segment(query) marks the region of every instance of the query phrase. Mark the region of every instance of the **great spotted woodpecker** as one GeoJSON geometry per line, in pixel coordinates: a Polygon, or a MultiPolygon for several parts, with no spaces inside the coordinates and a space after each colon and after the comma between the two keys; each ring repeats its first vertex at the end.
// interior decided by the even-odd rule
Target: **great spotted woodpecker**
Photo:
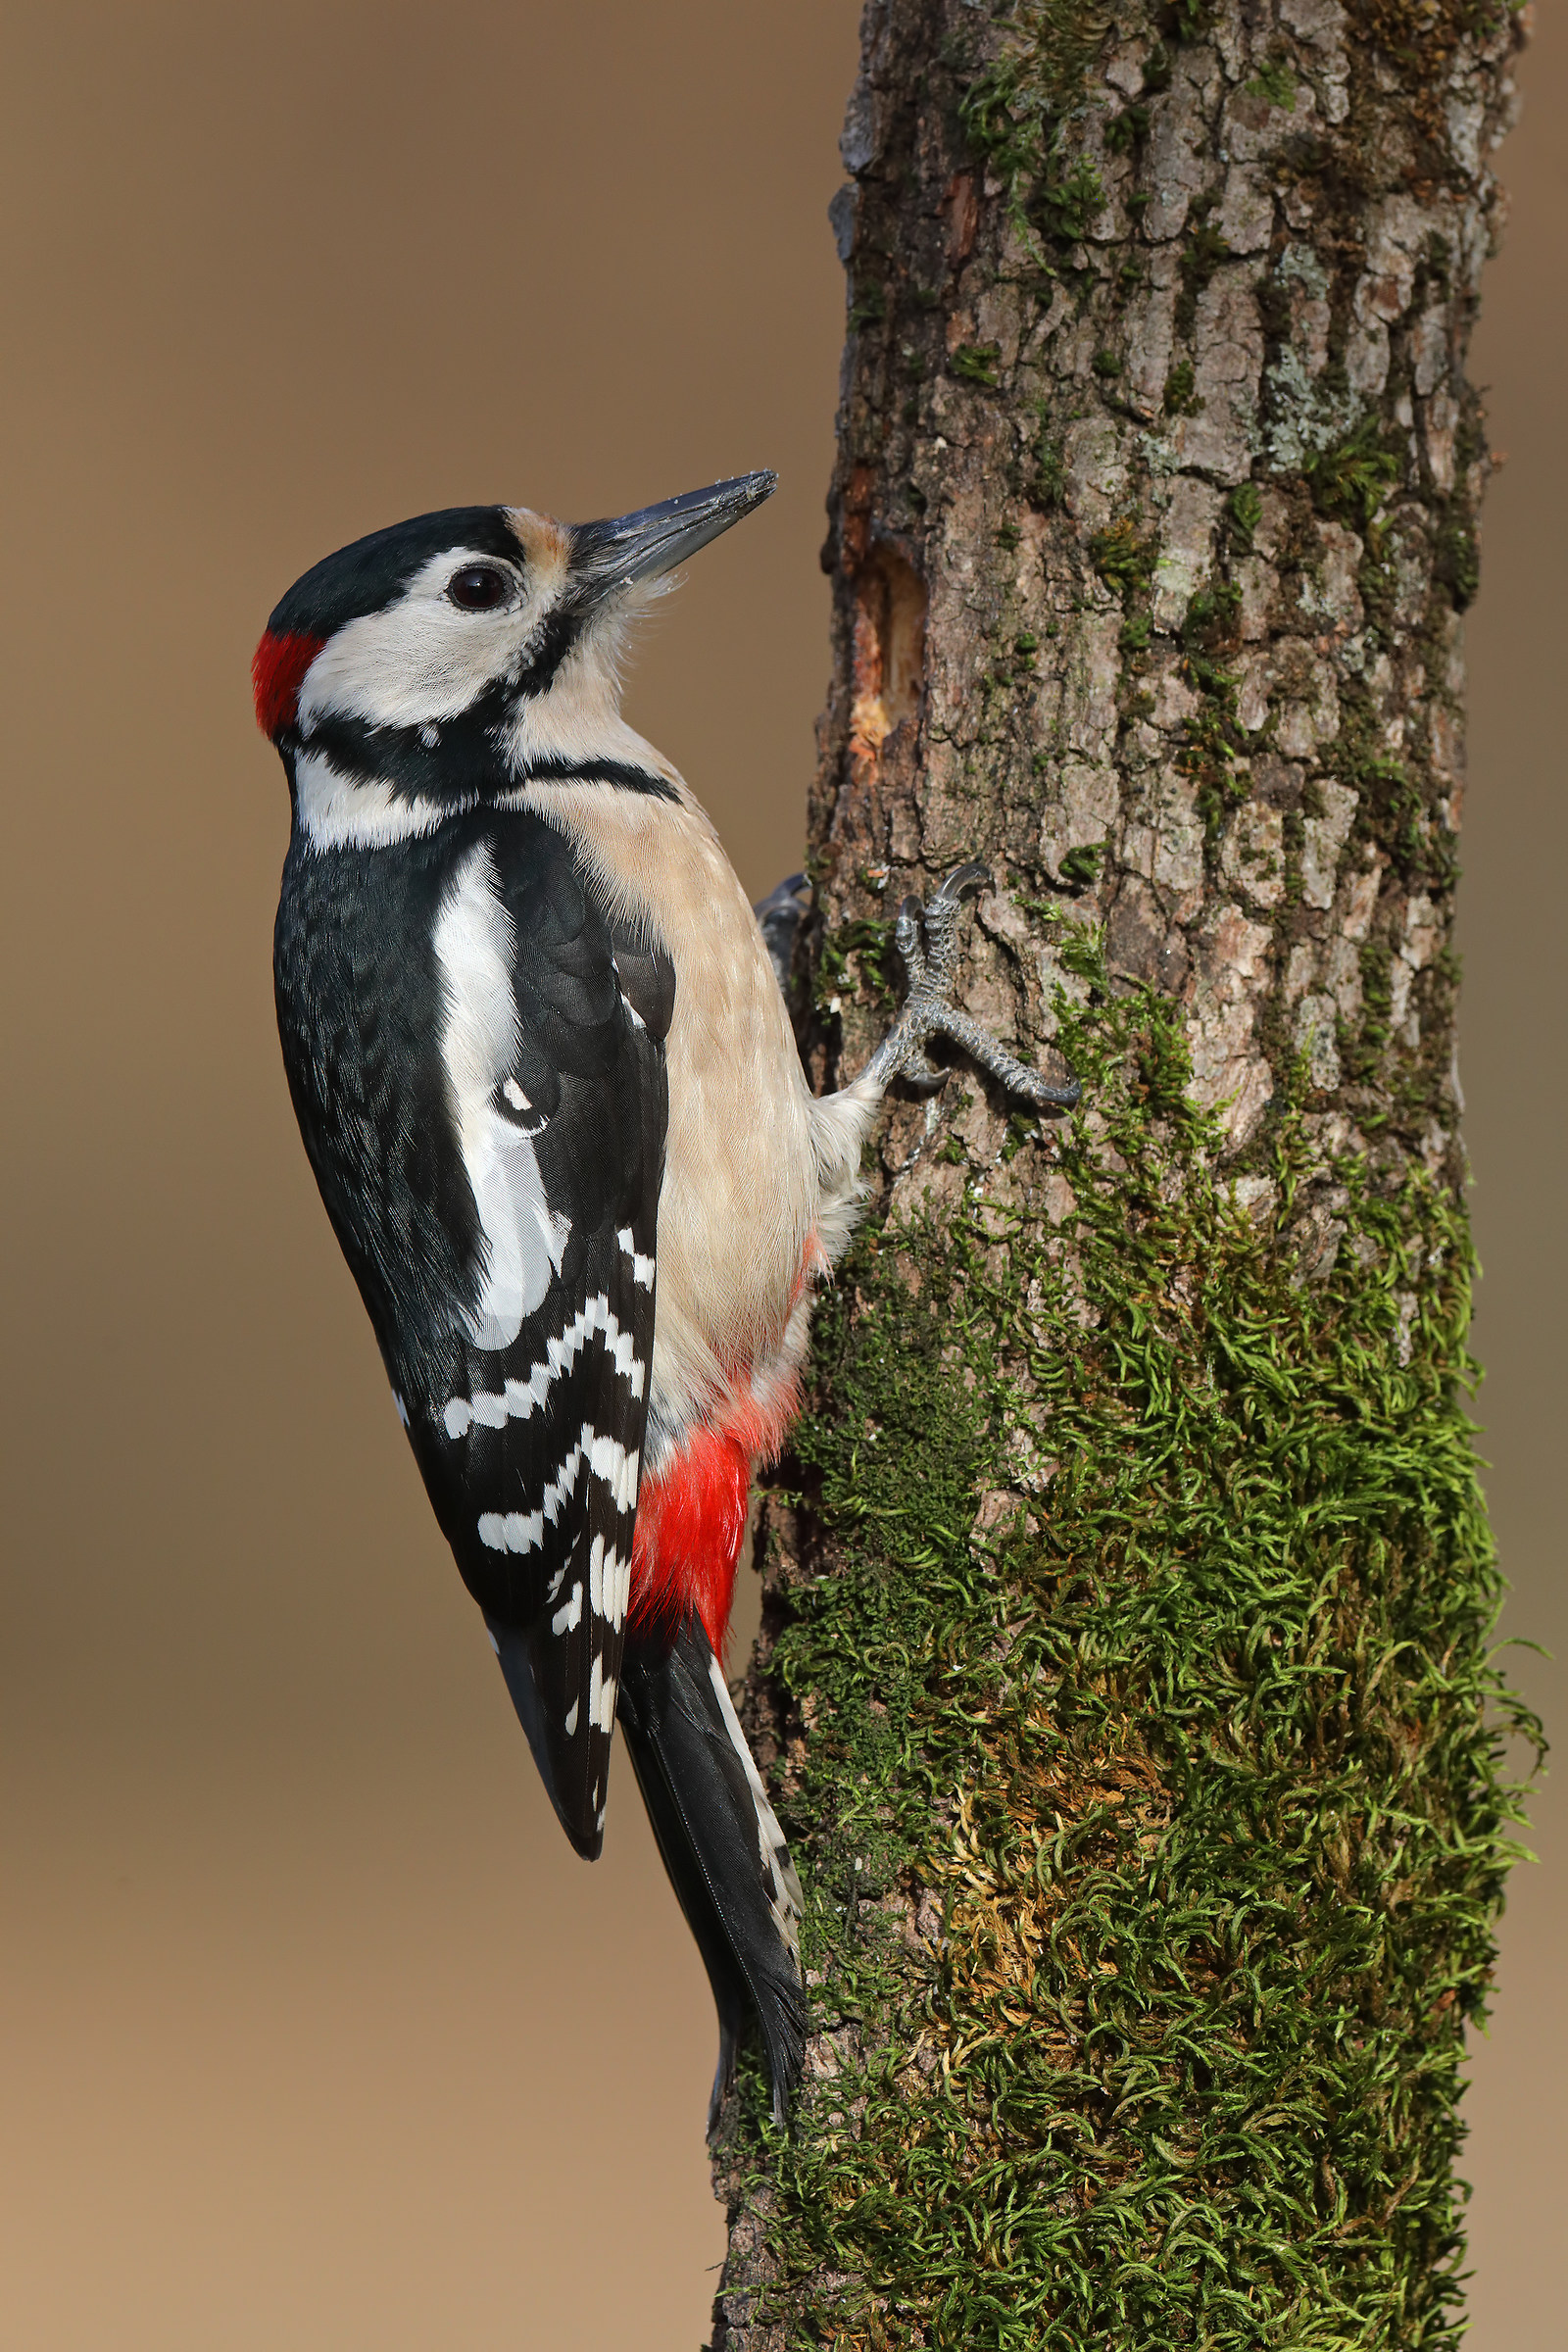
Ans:
{"type": "MultiPolygon", "coordinates": [[[[948,1003],[957,905],[981,869],[961,868],[923,910],[906,901],[897,926],[912,988],[891,1035],[852,1086],[810,1097],[764,935],[708,817],[675,769],[620,717],[618,662],[628,621],[679,563],[766,499],[776,477],[760,471],[612,520],[571,527],[525,509],[474,507],[428,514],[364,538],[309,569],[273,611],[253,663],[257,714],[286,769],[294,815],[275,932],[275,997],[291,1097],[324,1203],[365,1300],[437,1517],[483,1618],[553,1805],[579,1854],[601,1850],[612,1730],[618,1715],[668,1873],[710,1971],[721,2027],[715,2109],[751,2006],[761,2025],[780,2115],[801,2068],[806,2019],[798,1970],[799,1881],[727,1692],[721,1662],[754,1465],[775,1454],[795,1409],[813,1285],[845,1247],[856,1214],[861,1143],[887,1085],[901,1070],[934,1083],[923,1042],[944,1032],[1041,1105],[1077,1099],[1023,1068],[948,1003]]],[[[775,948],[801,905],[791,884],[766,918],[775,948]]]]}

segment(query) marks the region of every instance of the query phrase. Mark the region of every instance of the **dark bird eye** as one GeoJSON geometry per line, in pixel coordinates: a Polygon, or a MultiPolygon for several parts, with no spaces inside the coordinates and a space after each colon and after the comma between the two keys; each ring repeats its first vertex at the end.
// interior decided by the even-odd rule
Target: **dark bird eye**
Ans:
{"type": "Polygon", "coordinates": [[[448,584],[447,595],[454,604],[466,611],[489,611],[500,607],[507,599],[511,586],[510,576],[498,567],[476,564],[459,570],[448,584]]]}

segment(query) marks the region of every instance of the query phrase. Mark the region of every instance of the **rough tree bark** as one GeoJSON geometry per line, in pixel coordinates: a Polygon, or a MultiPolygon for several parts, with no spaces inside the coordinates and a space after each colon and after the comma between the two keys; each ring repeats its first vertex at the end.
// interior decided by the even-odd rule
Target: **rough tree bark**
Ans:
{"type": "Polygon", "coordinates": [[[809,823],[816,912],[800,962],[802,1042],[819,1084],[864,1060],[893,1002],[892,911],[965,858],[990,862],[963,977],[967,1008],[1086,1092],[1081,1112],[1044,1132],[967,1067],[886,1122],[865,1236],[821,1311],[808,1417],[764,1511],[765,1632],[747,1703],[806,1885],[817,2030],[794,2133],[775,2135],[753,2078],[724,2116],[716,2171],[732,2221],[714,2345],[1438,2347],[1455,2340],[1462,2190],[1453,2178],[1463,2028],[1484,2000],[1511,1813],[1486,1636],[1497,1593],[1462,1407],[1467,1279],[1449,940],[1461,790],[1461,612],[1476,587],[1476,514],[1489,457],[1463,360],[1498,205],[1488,158],[1506,121],[1519,20],[1503,0],[869,1],[834,216],[852,305],[829,535],[837,661],[809,823]]]}

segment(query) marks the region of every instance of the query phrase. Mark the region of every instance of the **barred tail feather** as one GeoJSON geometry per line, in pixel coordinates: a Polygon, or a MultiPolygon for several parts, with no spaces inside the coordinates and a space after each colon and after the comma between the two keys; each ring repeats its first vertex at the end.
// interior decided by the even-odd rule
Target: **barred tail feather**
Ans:
{"type": "Polygon", "coordinates": [[[720,2049],[710,2112],[710,2129],[733,2076],[736,2045],[752,2013],[760,2025],[769,2062],[775,2120],[781,2123],[803,2068],[807,2016],[797,1958],[801,1888],[707,1636],[697,1618],[688,1616],[672,1639],[633,1628],[622,1660],[618,1716],[665,1867],[707,1967],[718,2013],[720,2049]]]}

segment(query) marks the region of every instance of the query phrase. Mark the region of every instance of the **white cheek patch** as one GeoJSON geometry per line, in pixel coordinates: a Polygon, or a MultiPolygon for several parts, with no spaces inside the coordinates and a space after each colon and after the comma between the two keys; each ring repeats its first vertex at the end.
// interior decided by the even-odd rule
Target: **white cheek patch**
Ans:
{"type": "Polygon", "coordinates": [[[538,1309],[561,1263],[572,1227],[547,1202],[532,1143],[496,1105],[496,1096],[517,1051],[517,1015],[512,981],[513,936],[489,847],[481,842],[466,857],[440,907],[433,942],[447,996],[441,1042],[451,1110],[483,1235],[484,1271],[479,1298],[466,1320],[474,1345],[490,1352],[515,1342],[525,1318],[538,1309]]]}
{"type": "Polygon", "coordinates": [[[435,726],[464,712],[491,683],[517,666],[538,630],[548,598],[537,591],[491,612],[462,611],[444,593],[454,574],[470,564],[494,567],[497,560],[486,553],[459,548],[441,553],[422,565],[389,608],[344,622],[314,662],[301,691],[297,717],[306,740],[317,722],[334,715],[356,718],[374,726],[435,726]]]}

